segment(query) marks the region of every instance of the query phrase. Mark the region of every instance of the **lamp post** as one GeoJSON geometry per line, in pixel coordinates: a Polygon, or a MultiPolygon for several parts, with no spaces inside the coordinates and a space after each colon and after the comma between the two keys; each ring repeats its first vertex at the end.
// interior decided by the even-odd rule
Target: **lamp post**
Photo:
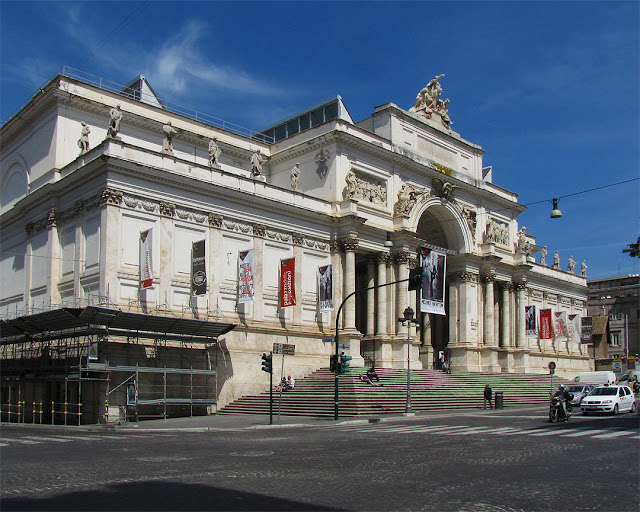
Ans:
{"type": "Polygon", "coordinates": [[[403,318],[398,319],[402,325],[407,325],[407,391],[405,415],[412,415],[411,397],[410,378],[410,346],[411,344],[410,327],[412,323],[417,324],[418,320],[413,320],[414,314],[414,310],[409,306],[403,311],[403,318]]]}

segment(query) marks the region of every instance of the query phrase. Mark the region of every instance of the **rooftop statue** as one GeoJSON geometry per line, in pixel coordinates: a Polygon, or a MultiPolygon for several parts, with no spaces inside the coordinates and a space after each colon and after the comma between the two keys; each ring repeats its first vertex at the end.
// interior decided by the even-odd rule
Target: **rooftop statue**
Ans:
{"type": "Polygon", "coordinates": [[[418,113],[422,115],[427,119],[431,119],[433,114],[439,116],[442,123],[447,129],[452,123],[448,114],[448,109],[449,99],[441,100],[440,96],[442,92],[442,87],[438,81],[446,75],[442,74],[432,79],[417,95],[415,105],[410,111],[418,113]]]}

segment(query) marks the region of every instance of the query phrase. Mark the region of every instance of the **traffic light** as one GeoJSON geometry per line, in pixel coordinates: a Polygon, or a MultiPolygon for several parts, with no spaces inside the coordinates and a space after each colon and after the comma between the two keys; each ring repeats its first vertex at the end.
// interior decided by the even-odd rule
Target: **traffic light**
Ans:
{"type": "Polygon", "coordinates": [[[349,370],[349,361],[353,359],[352,358],[351,356],[345,356],[343,351],[340,357],[340,374],[344,374],[348,372],[349,370]]]}
{"type": "Polygon", "coordinates": [[[422,286],[423,276],[423,272],[422,267],[418,267],[414,269],[410,269],[409,273],[408,288],[409,291],[416,290],[420,290],[422,286]]]}
{"type": "Polygon", "coordinates": [[[338,356],[335,354],[334,354],[330,356],[330,368],[331,372],[336,373],[337,363],[338,356]]]}
{"type": "Polygon", "coordinates": [[[262,359],[262,371],[264,371],[271,374],[272,372],[272,353],[267,354],[263,353],[261,357],[262,359]]]}

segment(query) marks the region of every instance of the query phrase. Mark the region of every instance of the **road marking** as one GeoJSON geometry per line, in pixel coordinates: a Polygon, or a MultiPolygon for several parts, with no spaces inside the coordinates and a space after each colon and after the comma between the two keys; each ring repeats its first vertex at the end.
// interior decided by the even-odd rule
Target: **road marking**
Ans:
{"type": "Polygon", "coordinates": [[[492,431],[491,427],[470,427],[459,431],[449,432],[444,432],[445,435],[461,435],[481,433],[486,433],[492,431]]]}
{"type": "Polygon", "coordinates": [[[577,437],[591,435],[595,433],[602,433],[609,432],[609,430],[603,429],[592,429],[594,430],[579,431],[581,432],[572,433],[564,435],[564,437],[577,437]]]}
{"type": "Polygon", "coordinates": [[[33,441],[21,439],[0,438],[0,442],[14,443],[25,444],[40,444],[40,441],[33,441]]]}
{"type": "Polygon", "coordinates": [[[103,437],[99,436],[76,436],[78,435],[70,436],[66,436],[60,435],[56,437],[58,437],[63,439],[74,440],[79,440],[94,441],[103,439],[103,437]]]}
{"type": "Polygon", "coordinates": [[[526,435],[538,432],[542,429],[538,428],[522,429],[514,429],[513,431],[509,432],[504,432],[502,433],[498,432],[498,435],[507,435],[505,436],[514,435],[526,435]]]}
{"type": "Polygon", "coordinates": [[[71,440],[69,439],[60,439],[52,437],[48,437],[30,436],[25,436],[25,439],[30,439],[38,441],[49,441],[66,443],[67,442],[71,442],[71,440]]]}
{"type": "Polygon", "coordinates": [[[593,438],[605,439],[610,438],[614,438],[622,436],[631,435],[635,433],[636,432],[628,431],[614,431],[612,432],[606,433],[604,434],[594,435],[593,438]]]}
{"type": "Polygon", "coordinates": [[[559,435],[563,435],[564,432],[575,432],[575,429],[571,430],[567,430],[559,431],[554,429],[550,429],[550,430],[542,432],[528,434],[531,436],[542,436],[559,435]]]}

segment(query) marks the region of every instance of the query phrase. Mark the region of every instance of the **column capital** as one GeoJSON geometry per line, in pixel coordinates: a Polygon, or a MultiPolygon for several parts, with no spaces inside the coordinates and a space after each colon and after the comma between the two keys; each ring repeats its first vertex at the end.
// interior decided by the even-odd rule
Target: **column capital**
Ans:
{"type": "Polygon", "coordinates": [[[517,291],[525,291],[527,287],[527,282],[526,278],[523,278],[519,280],[514,282],[513,284],[515,287],[517,291]]]}
{"type": "Polygon", "coordinates": [[[459,273],[458,277],[461,282],[479,282],[479,276],[480,275],[465,271],[460,273],[459,273]]]}
{"type": "Polygon", "coordinates": [[[402,264],[408,264],[410,263],[412,254],[406,251],[401,251],[393,254],[393,258],[395,263],[402,264]]]}
{"type": "Polygon", "coordinates": [[[344,252],[353,251],[357,250],[359,243],[357,238],[347,238],[340,241],[342,249],[344,252]]]}
{"type": "Polygon", "coordinates": [[[391,260],[391,255],[387,252],[381,252],[376,254],[376,260],[378,264],[388,264],[391,260]]]}
{"type": "Polygon", "coordinates": [[[482,274],[481,277],[482,282],[487,284],[489,283],[493,283],[496,279],[496,275],[495,271],[492,270],[482,274]]]}
{"type": "Polygon", "coordinates": [[[499,281],[498,283],[501,290],[504,291],[510,291],[512,290],[514,286],[512,282],[508,281],[499,281]]]}

